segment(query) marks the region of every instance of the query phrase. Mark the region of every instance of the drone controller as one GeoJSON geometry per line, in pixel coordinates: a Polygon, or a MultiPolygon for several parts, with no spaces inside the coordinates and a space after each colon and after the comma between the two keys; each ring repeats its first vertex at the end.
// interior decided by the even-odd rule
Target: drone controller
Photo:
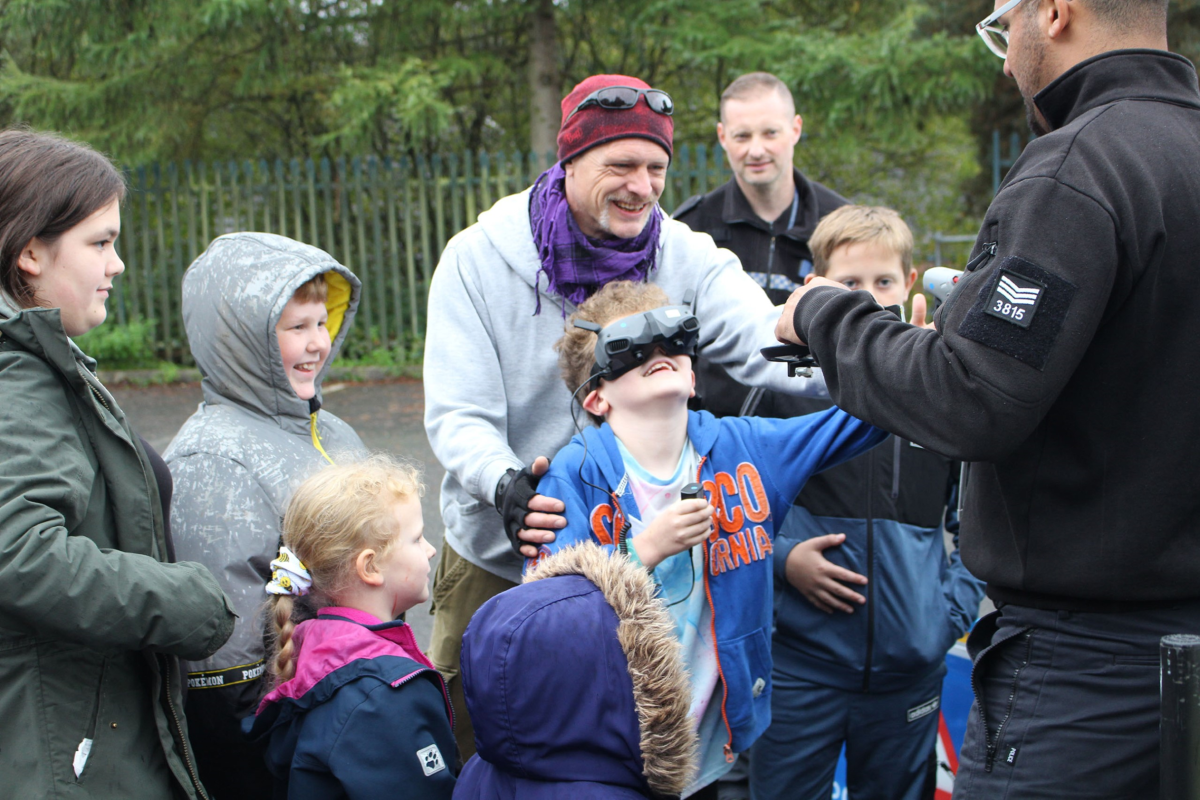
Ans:
{"type": "Polygon", "coordinates": [[[812,377],[812,369],[819,366],[807,346],[794,344],[785,344],[763,348],[759,351],[766,360],[786,364],[789,377],[801,376],[812,377]]]}

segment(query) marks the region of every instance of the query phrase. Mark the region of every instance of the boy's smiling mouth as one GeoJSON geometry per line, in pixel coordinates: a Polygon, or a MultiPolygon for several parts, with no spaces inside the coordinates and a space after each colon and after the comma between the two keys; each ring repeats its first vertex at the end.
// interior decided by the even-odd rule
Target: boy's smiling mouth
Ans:
{"type": "Polygon", "coordinates": [[[664,358],[660,358],[651,362],[650,367],[643,372],[643,376],[649,376],[663,370],[677,371],[677,367],[671,360],[664,358]]]}

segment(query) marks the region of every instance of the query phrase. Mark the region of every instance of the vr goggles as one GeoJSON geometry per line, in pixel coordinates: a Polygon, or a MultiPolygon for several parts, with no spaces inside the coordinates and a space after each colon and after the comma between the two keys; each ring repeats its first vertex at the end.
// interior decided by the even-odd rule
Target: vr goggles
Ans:
{"type": "Polygon", "coordinates": [[[575,327],[594,332],[598,337],[595,349],[595,360],[587,386],[592,389],[598,386],[601,379],[613,380],[646,362],[656,346],[661,346],[668,356],[687,355],[695,359],[699,342],[699,321],[687,305],[661,307],[620,319],[602,328],[596,323],[584,320],[575,320],[575,327]]]}

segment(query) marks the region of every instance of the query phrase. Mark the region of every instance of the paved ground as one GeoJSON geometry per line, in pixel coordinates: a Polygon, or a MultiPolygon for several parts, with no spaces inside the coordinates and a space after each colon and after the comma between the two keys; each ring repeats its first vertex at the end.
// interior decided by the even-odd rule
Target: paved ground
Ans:
{"type": "MultiPolygon", "coordinates": [[[[438,489],[444,472],[432,454],[423,427],[424,393],[419,380],[368,384],[327,384],[324,388],[325,408],[350,424],[371,449],[408,457],[424,466],[426,489],[422,502],[426,536],[441,555],[443,526],[438,506],[438,489]]],[[[144,388],[118,388],[112,391],[137,431],[161,452],[200,402],[201,394],[198,383],[144,388]]],[[[407,616],[421,647],[426,648],[429,642],[432,622],[426,603],[411,610],[407,616]]]]}

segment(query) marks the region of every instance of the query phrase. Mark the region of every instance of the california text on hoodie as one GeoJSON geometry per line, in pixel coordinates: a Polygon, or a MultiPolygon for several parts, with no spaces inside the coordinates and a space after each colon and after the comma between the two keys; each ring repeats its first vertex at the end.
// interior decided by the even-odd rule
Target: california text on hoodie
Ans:
{"type": "MultiPolygon", "coordinates": [[[[570,394],[559,375],[554,345],[564,332],[564,316],[575,306],[547,293],[542,279],[540,314],[533,314],[538,301],[534,286],[541,263],[530,232],[527,191],[501,200],[447,245],[431,282],[424,364],[426,402],[425,423],[433,451],[446,470],[440,497],[448,544],[471,563],[512,582],[520,581],[522,562],[512,551],[493,503],[496,485],[506,470],[526,466],[539,456],[551,456],[567,443],[574,432],[570,394]]],[[[663,219],[656,269],[649,276],[677,304],[693,292],[705,358],[728,365],[742,383],[798,394],[824,391],[822,384],[787,378],[785,366],[763,360],[758,349],[775,344],[773,332],[778,313],[730,252],[717,249],[708,235],[696,233],[680,222],[663,219]]]]}
{"type": "Polygon", "coordinates": [[[547,557],[526,576],[524,584],[486,601],[469,624],[462,648],[463,681],[470,714],[474,722],[478,751],[465,765],[454,794],[455,800],[622,800],[679,796],[695,768],[696,744],[689,716],[689,688],[674,628],[647,573],[623,557],[611,557],[593,544],[584,543],[547,557]]]}
{"type": "MultiPolygon", "coordinates": [[[[888,434],[836,409],[786,420],[744,417],[715,418],[707,412],[688,412],[688,438],[701,460],[698,477],[715,509],[714,530],[704,549],[704,581],[711,613],[718,668],[725,687],[722,711],[728,755],[746,750],[769,724],[772,662],[770,641],[773,607],[772,560],[774,533],[798,492],[810,476],[874,447],[888,434]]],[[[641,518],[632,493],[625,491],[625,467],[613,429],[606,423],[599,428],[587,428],[555,456],[539,488],[565,502],[568,526],[559,531],[555,541],[541,548],[543,556],[581,541],[597,541],[612,552],[625,515],[641,518]],[[615,508],[612,494],[620,499],[615,508]]]]}
{"type": "Polygon", "coordinates": [[[261,695],[259,677],[264,673],[263,614],[270,562],[278,551],[281,521],[291,492],[303,479],[332,460],[361,458],[367,450],[349,425],[320,408],[322,378],[344,342],[358,306],[360,282],[326,252],[284,237],[260,233],[234,233],[216,239],[188,270],[183,279],[183,314],[192,354],[202,374],[203,403],[184,424],[164,454],[175,482],[171,521],[178,557],[208,565],[231,599],[240,618],[230,641],[210,658],[185,663],[189,684],[188,713],[196,733],[203,771],[207,773],[206,745],[243,741],[237,721],[251,712],[261,695]],[[275,325],[298,287],[321,273],[326,276],[332,349],[316,381],[317,393],[312,401],[300,400],[285,375],[275,325]]]}

